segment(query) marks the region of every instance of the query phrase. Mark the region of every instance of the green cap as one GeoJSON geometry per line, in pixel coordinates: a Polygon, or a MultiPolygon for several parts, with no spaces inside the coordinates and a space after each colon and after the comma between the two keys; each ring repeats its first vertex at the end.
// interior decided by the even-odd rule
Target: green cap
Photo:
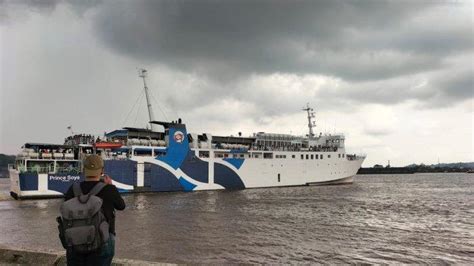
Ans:
{"type": "Polygon", "coordinates": [[[83,162],[84,171],[84,175],[87,177],[92,176],[98,176],[102,174],[102,171],[104,167],[104,163],[102,158],[100,156],[93,154],[95,155],[90,155],[85,158],[83,162]]]}

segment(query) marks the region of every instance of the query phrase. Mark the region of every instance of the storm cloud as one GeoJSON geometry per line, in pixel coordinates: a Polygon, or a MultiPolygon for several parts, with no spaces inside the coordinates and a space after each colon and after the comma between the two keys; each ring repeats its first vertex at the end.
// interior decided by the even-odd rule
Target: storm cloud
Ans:
{"type": "Polygon", "coordinates": [[[472,15],[466,7],[469,3],[458,2],[384,1],[161,1],[139,0],[135,1],[105,1],[93,17],[96,36],[107,46],[119,54],[139,59],[149,64],[160,63],[178,70],[197,74],[214,83],[215,95],[234,95],[236,81],[247,80],[250,75],[262,76],[275,74],[320,75],[338,79],[347,84],[346,88],[327,87],[328,92],[337,89],[344,91],[336,96],[359,101],[365,99],[370,102],[396,103],[411,99],[434,101],[423,106],[435,106],[439,101],[436,94],[443,94],[448,102],[465,100],[473,97],[473,83],[467,76],[472,75],[472,63],[467,63],[461,77],[457,77],[457,66],[450,62],[450,58],[465,55],[472,57],[474,40],[472,15]],[[415,75],[424,76],[428,87],[416,91],[412,82],[415,75]],[[450,76],[450,82],[440,77],[444,75],[450,76]],[[350,87],[363,89],[356,93],[350,87]]]}
{"type": "MultiPolygon", "coordinates": [[[[439,23],[437,14],[442,16],[448,5],[416,2],[350,1],[144,1],[106,3],[95,18],[97,35],[106,45],[120,53],[151,62],[162,62],[167,65],[219,78],[234,78],[250,74],[285,73],[307,74],[315,73],[339,77],[348,80],[365,80],[384,79],[443,67],[444,56],[471,51],[473,46],[472,26],[469,15],[459,22],[447,23],[434,27],[433,23],[439,23]]],[[[455,14],[444,14],[451,17],[455,14]]]]}
{"type": "MultiPolygon", "coordinates": [[[[324,115],[331,115],[354,129],[361,142],[360,146],[383,147],[382,138],[389,138],[400,129],[392,125],[406,120],[416,112],[426,120],[429,116],[424,113],[451,113],[466,110],[472,113],[472,102],[474,97],[473,70],[474,41],[472,1],[248,1],[223,1],[91,0],[85,1],[63,0],[0,0],[0,20],[2,30],[2,74],[2,111],[14,109],[18,117],[2,115],[2,134],[13,137],[13,130],[3,130],[13,120],[31,116],[30,123],[39,126],[39,113],[26,112],[20,105],[47,110],[39,101],[69,111],[55,115],[55,119],[63,121],[81,121],[81,126],[88,130],[103,126],[97,121],[82,121],[88,114],[79,105],[89,103],[91,112],[102,112],[100,100],[114,95],[114,104],[107,107],[105,114],[117,125],[124,126],[122,117],[116,114],[126,114],[139,93],[140,85],[134,72],[136,67],[146,67],[149,71],[149,85],[159,102],[154,109],[166,118],[181,116],[201,131],[211,127],[219,132],[229,129],[250,131],[257,126],[287,133],[275,121],[291,123],[301,116],[302,134],[305,122],[300,110],[308,101],[324,115]],[[29,76],[25,80],[22,70],[29,76]]],[[[438,126],[435,122],[420,128],[418,132],[430,132],[438,126]]],[[[335,124],[329,121],[321,121],[320,126],[335,124]]]]}

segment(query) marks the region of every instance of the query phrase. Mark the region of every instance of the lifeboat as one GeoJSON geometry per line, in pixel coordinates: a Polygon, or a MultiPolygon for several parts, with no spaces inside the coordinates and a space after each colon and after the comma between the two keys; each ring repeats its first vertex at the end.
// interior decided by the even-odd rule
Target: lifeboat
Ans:
{"type": "Polygon", "coordinates": [[[122,145],[122,143],[112,142],[98,142],[93,145],[97,148],[106,149],[111,149],[120,148],[122,145]]]}

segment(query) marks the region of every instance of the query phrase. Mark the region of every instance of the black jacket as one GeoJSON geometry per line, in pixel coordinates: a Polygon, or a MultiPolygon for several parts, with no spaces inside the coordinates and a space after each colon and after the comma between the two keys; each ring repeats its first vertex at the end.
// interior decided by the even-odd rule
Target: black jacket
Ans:
{"type": "MultiPolygon", "coordinates": [[[[107,185],[96,195],[103,200],[102,209],[105,217],[110,225],[109,232],[115,234],[115,210],[125,210],[125,203],[123,199],[114,185],[107,185]]],[[[89,193],[92,188],[100,181],[83,181],[80,185],[83,193],[85,194],[89,193]]],[[[71,185],[65,195],[65,201],[66,201],[74,197],[74,193],[71,185]]]]}

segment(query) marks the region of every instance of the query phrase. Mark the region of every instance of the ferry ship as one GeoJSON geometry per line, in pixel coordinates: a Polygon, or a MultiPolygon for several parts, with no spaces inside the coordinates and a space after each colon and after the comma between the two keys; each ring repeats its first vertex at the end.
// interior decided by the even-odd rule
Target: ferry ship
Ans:
{"type": "Polygon", "coordinates": [[[188,133],[186,126],[181,119],[166,122],[155,121],[146,81],[147,71],[141,68],[139,74],[143,81],[151,129],[126,127],[106,133],[101,138],[90,135],[78,134],[67,137],[64,144],[25,143],[14,164],[9,166],[9,173],[11,181],[11,196],[15,199],[61,197],[73,183],[84,180],[81,168],[84,157],[90,154],[99,154],[104,160],[104,172],[112,177],[114,185],[122,192],[152,192],[233,189],[336,184],[352,183],[353,179],[365,158],[365,155],[347,154],[345,148],[345,137],[341,134],[314,134],[314,110],[308,105],[304,108],[308,121],[308,134],[304,136],[258,132],[249,137],[237,136],[216,136],[209,133],[188,133]]]}

